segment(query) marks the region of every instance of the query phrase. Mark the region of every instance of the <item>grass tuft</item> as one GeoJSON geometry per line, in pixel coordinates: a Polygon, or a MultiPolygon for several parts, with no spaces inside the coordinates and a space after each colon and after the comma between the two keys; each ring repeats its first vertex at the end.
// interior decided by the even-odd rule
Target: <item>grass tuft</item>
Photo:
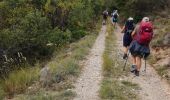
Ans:
{"type": "Polygon", "coordinates": [[[112,65],[113,62],[111,58],[110,59],[109,55],[105,54],[103,54],[103,59],[104,61],[103,66],[103,70],[107,72],[108,73],[110,73],[112,68],[113,63],[112,65]]]}
{"type": "Polygon", "coordinates": [[[15,94],[16,93],[21,93],[29,86],[35,81],[38,79],[39,75],[39,69],[40,71],[39,67],[34,67],[36,68],[28,68],[22,69],[18,71],[11,72],[8,77],[8,78],[3,81],[1,85],[3,90],[4,91],[6,95],[10,96],[15,94]]]}

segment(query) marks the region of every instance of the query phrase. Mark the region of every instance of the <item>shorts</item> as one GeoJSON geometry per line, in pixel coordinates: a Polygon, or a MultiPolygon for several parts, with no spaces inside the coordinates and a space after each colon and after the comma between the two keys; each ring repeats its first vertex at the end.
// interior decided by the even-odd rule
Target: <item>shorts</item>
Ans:
{"type": "Polygon", "coordinates": [[[150,54],[150,50],[149,46],[142,45],[140,44],[135,40],[133,42],[132,40],[131,46],[130,44],[129,50],[132,55],[132,56],[137,57],[135,56],[142,58],[147,58],[150,54]]]}
{"type": "Polygon", "coordinates": [[[107,20],[107,16],[103,16],[103,19],[106,20],[107,20]]]}
{"type": "Polygon", "coordinates": [[[132,39],[131,34],[127,33],[125,33],[123,37],[123,46],[126,47],[130,46],[130,45],[132,41],[132,39]]]}
{"type": "Polygon", "coordinates": [[[115,23],[119,22],[118,21],[118,20],[114,18],[111,20],[115,23]]]}

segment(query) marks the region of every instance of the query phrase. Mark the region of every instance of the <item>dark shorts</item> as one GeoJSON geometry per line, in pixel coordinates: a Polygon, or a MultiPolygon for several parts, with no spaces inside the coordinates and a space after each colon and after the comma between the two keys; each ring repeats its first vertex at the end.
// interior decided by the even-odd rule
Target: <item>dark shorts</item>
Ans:
{"type": "Polygon", "coordinates": [[[132,55],[136,57],[136,56],[141,58],[145,58],[149,56],[150,54],[150,50],[148,46],[140,45],[137,41],[133,40],[135,41],[132,41],[131,46],[130,44],[129,50],[132,55]]]}
{"type": "Polygon", "coordinates": [[[115,23],[119,22],[117,21],[119,20],[114,18],[111,20],[115,23]]]}
{"type": "Polygon", "coordinates": [[[105,20],[107,20],[107,16],[104,15],[103,18],[105,20]]]}
{"type": "Polygon", "coordinates": [[[132,38],[130,34],[129,33],[125,33],[123,37],[123,46],[126,47],[130,46],[131,42],[132,42],[132,38]]]}

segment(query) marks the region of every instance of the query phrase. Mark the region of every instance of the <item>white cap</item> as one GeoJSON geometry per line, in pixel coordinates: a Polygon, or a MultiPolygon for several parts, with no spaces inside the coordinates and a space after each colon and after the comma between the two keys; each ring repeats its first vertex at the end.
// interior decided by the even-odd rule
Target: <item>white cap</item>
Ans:
{"type": "Polygon", "coordinates": [[[129,22],[130,21],[134,19],[131,17],[128,18],[129,22]]]}
{"type": "Polygon", "coordinates": [[[142,20],[142,21],[147,22],[149,22],[149,18],[148,17],[144,17],[142,20]]]}

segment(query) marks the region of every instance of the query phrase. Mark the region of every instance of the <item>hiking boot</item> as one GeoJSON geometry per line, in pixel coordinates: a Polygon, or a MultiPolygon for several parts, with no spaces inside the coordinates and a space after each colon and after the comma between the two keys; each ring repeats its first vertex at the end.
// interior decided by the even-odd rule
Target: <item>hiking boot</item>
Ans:
{"type": "Polygon", "coordinates": [[[127,59],[128,57],[128,55],[126,54],[124,54],[123,59],[127,59]]]}
{"type": "Polygon", "coordinates": [[[132,65],[130,70],[132,74],[133,73],[136,71],[136,65],[132,65]]]}
{"type": "Polygon", "coordinates": [[[135,70],[135,75],[138,76],[139,76],[139,71],[137,70],[135,70]]]}

